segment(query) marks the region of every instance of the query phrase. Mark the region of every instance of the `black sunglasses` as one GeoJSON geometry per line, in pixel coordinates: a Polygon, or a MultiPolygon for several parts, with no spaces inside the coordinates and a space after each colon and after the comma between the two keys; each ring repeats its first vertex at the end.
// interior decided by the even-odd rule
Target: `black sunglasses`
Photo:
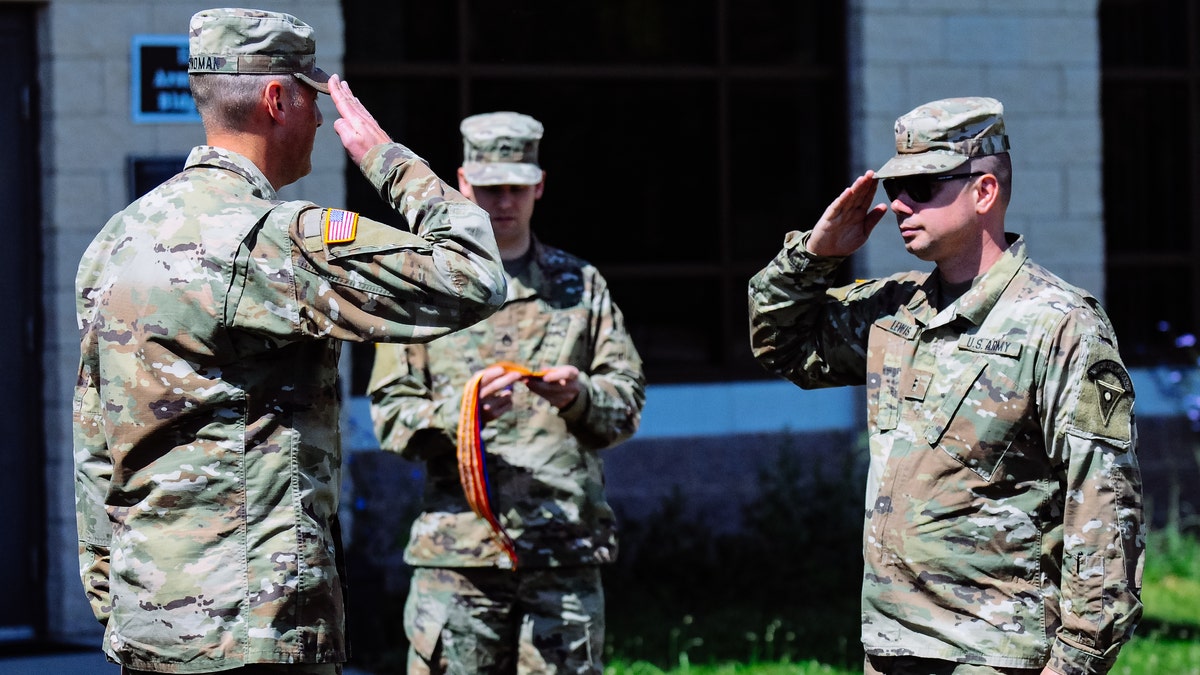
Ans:
{"type": "Polygon", "coordinates": [[[911,175],[894,178],[883,179],[883,188],[890,201],[896,200],[902,192],[906,192],[915,203],[927,203],[932,197],[934,184],[946,181],[978,177],[985,174],[985,172],[972,172],[970,173],[931,175],[923,174],[911,175]]]}

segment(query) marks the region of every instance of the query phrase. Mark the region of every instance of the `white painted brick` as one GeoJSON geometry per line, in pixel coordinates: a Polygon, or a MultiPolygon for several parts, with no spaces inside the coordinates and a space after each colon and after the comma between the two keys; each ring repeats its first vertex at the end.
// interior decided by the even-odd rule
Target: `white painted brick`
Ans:
{"type": "Polygon", "coordinates": [[[1067,91],[1066,99],[1065,112],[1072,113],[1086,113],[1099,116],[1100,98],[1100,75],[1098,64],[1070,66],[1064,69],[1064,78],[1067,91]]]}
{"type": "Polygon", "coordinates": [[[914,12],[933,14],[946,14],[969,15],[982,14],[987,12],[986,3],[982,0],[910,0],[909,9],[914,12]]]}
{"type": "Polygon", "coordinates": [[[135,130],[129,125],[124,124],[109,117],[91,118],[76,116],[72,117],[61,117],[55,121],[55,132],[58,136],[59,142],[50,158],[53,165],[65,169],[85,168],[100,171],[117,171],[122,169],[124,154],[121,150],[132,151],[137,147],[135,130]]]}
{"type": "MultiPolygon", "coordinates": [[[[57,1],[48,4],[51,34],[52,52],[56,57],[86,57],[104,59],[115,56],[129,57],[130,37],[135,34],[152,32],[144,2],[67,2],[57,1]]],[[[186,32],[186,17],[181,32],[186,32]]]]}
{"type": "Polygon", "coordinates": [[[71,57],[55,59],[53,71],[54,80],[59,86],[60,91],[67,92],[68,96],[62,100],[67,105],[59,112],[86,116],[92,118],[106,114],[111,110],[112,92],[106,89],[106,65],[95,58],[71,57]]]}
{"type": "Polygon", "coordinates": [[[205,143],[205,138],[203,128],[201,123],[197,121],[186,123],[167,123],[138,125],[139,144],[143,146],[146,154],[161,155],[174,155],[185,156],[192,147],[205,143]]]}
{"type": "Polygon", "coordinates": [[[1099,221],[1064,219],[1040,218],[1033,222],[1020,218],[1009,218],[1008,231],[1022,234],[1025,238],[1028,252],[1032,260],[1044,266],[1067,281],[1096,295],[1103,300],[1103,239],[1099,221]]]}
{"type": "Polygon", "coordinates": [[[908,66],[916,64],[937,62],[943,58],[944,51],[943,43],[946,38],[943,19],[939,16],[931,16],[905,13],[901,14],[866,15],[863,21],[863,51],[864,65],[868,67],[887,64],[900,64],[908,66]]]}
{"type": "Polygon", "coordinates": [[[1029,32],[1027,60],[1034,63],[1055,63],[1075,65],[1099,63],[1098,22],[1094,16],[1088,17],[1051,17],[1035,21],[1029,21],[1029,32]]]}
{"type": "Polygon", "coordinates": [[[1008,64],[1022,62],[1029,38],[1028,21],[1011,18],[967,15],[950,17],[946,21],[945,56],[957,62],[988,64],[1008,64]]]}
{"type": "Polygon", "coordinates": [[[1097,164],[1073,163],[1066,166],[1065,171],[1067,188],[1065,192],[1067,213],[1071,218],[1087,218],[1099,220],[1103,218],[1103,180],[1101,166],[1097,164]]]}
{"type": "MultiPolygon", "coordinates": [[[[108,200],[106,174],[93,171],[74,171],[60,172],[53,184],[53,190],[47,195],[50,218],[55,222],[66,224],[70,231],[80,230],[93,232],[99,229],[107,216],[102,216],[98,223],[98,205],[104,205],[108,200]],[[84,223],[93,223],[86,227],[84,223]]],[[[55,256],[61,255],[63,251],[56,251],[55,256]]],[[[83,253],[81,248],[75,257],[83,253]]]]}
{"type": "Polygon", "coordinates": [[[871,118],[868,124],[864,126],[861,142],[859,149],[865,165],[858,170],[856,174],[868,168],[877,169],[885,162],[895,154],[895,138],[893,127],[895,119],[912,107],[902,109],[898,109],[885,117],[879,116],[871,118]]]}
{"type": "Polygon", "coordinates": [[[1059,265],[1055,272],[1066,281],[1091,294],[1099,300],[1103,306],[1105,301],[1106,285],[1106,276],[1103,262],[1099,258],[1089,261],[1065,262],[1059,265]]]}
{"type": "Polygon", "coordinates": [[[867,69],[862,75],[863,90],[861,96],[863,112],[870,114],[882,114],[893,119],[903,111],[896,111],[896,102],[904,99],[907,87],[907,70],[901,65],[883,65],[867,69]]]}
{"type": "Polygon", "coordinates": [[[1017,14],[1024,16],[1048,15],[1053,16],[1094,16],[1096,9],[1096,0],[986,0],[985,5],[991,12],[1017,14]]]}
{"type": "Polygon", "coordinates": [[[1070,218],[1065,216],[1060,218],[1048,218],[1041,222],[1037,234],[1038,245],[1043,257],[1055,259],[1062,264],[1096,263],[1103,264],[1103,222],[1098,218],[1070,218]]]}
{"type": "Polygon", "coordinates": [[[991,95],[985,86],[986,70],[982,64],[971,63],[959,65],[940,65],[911,69],[908,75],[909,90],[908,95],[915,103],[904,110],[897,111],[897,116],[922,103],[949,97],[991,95]]]}
{"type": "Polygon", "coordinates": [[[1056,163],[1063,161],[1090,162],[1097,163],[1101,162],[1101,146],[1097,119],[1078,119],[1066,117],[1039,116],[1021,119],[1019,126],[1021,133],[1013,135],[1014,153],[1018,147],[1023,150],[1027,161],[1036,164],[1056,163]]]}
{"type": "Polygon", "coordinates": [[[985,79],[989,95],[1002,101],[1008,110],[1020,110],[1031,114],[1044,113],[1059,113],[1066,107],[1067,85],[1062,69],[1054,65],[1048,66],[1000,66],[988,69],[985,79]]]}
{"type": "Polygon", "coordinates": [[[1018,165],[1013,170],[1013,189],[1012,200],[1009,207],[1009,213],[1033,216],[1061,217],[1066,213],[1063,176],[1060,167],[1042,168],[1028,168],[1018,165]]]}
{"type": "Polygon", "coordinates": [[[910,8],[911,0],[852,0],[852,4],[859,6],[860,9],[867,9],[872,12],[876,12],[906,10],[910,8]]]}

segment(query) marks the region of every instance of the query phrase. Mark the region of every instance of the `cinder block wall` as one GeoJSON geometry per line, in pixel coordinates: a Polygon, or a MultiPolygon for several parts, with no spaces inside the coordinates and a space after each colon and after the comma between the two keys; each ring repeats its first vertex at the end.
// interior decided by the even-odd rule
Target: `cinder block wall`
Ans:
{"type": "MultiPolygon", "coordinates": [[[[195,11],[223,4],[169,0],[51,0],[41,11],[39,32],[42,131],[45,319],[46,339],[44,362],[47,458],[48,620],[52,640],[98,644],[99,630],[85,602],[77,571],[72,474],[70,409],[78,356],[73,287],[77,264],[87,244],[111,214],[128,204],[127,160],[128,156],[179,156],[205,140],[200,123],[133,124],[131,112],[131,38],[138,34],[187,34],[189,18],[195,11]]],[[[326,123],[318,133],[312,174],[280,193],[287,198],[303,198],[330,205],[343,205],[345,154],[331,127],[336,113],[327,97],[321,97],[326,123]]],[[[326,0],[256,0],[247,6],[290,12],[315,27],[319,64],[328,72],[341,72],[344,33],[340,3],[326,0]]]]}
{"type": "MultiPolygon", "coordinates": [[[[1007,220],[1008,230],[1025,235],[1034,258],[1068,280],[1104,298],[1104,247],[1102,193],[1102,134],[1100,110],[1100,51],[1097,0],[851,0],[852,134],[853,168],[858,172],[879,167],[894,151],[892,126],[896,117],[924,102],[950,96],[989,95],[1004,102],[1014,164],[1014,189],[1007,220]]],[[[868,244],[859,276],[876,276],[903,270],[925,267],[904,251],[890,214],[868,244]]]]}

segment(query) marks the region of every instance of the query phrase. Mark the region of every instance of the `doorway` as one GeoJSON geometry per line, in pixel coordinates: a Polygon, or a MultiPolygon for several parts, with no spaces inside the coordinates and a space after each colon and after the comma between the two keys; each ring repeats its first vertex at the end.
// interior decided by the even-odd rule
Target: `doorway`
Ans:
{"type": "Polygon", "coordinates": [[[32,5],[0,3],[0,52],[5,55],[6,68],[0,68],[0,143],[5,161],[0,163],[0,204],[6,205],[5,247],[13,253],[0,268],[0,288],[4,289],[3,319],[0,323],[0,370],[4,385],[0,389],[0,511],[5,517],[6,566],[12,564],[11,577],[7,569],[5,611],[0,614],[0,641],[33,640],[44,622],[45,550],[44,448],[42,441],[42,388],[40,343],[41,255],[36,68],[35,9],[32,5]]]}

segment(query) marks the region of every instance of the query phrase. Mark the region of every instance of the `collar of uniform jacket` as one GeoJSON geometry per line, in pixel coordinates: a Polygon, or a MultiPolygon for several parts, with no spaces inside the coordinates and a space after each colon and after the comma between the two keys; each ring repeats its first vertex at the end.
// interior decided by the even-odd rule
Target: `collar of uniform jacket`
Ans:
{"type": "Polygon", "coordinates": [[[242,155],[220,147],[203,145],[192,148],[185,162],[185,169],[200,168],[216,168],[232,172],[240,176],[253,185],[255,196],[268,200],[274,200],[278,198],[277,193],[269,181],[254,163],[242,155]]]}
{"type": "Polygon", "coordinates": [[[982,324],[1000,297],[1026,261],[1027,255],[1023,237],[1008,232],[1005,237],[1009,247],[990,269],[983,274],[982,278],[947,309],[926,321],[922,320],[927,312],[936,312],[927,300],[937,282],[932,273],[923,286],[926,294],[915,297],[909,307],[916,319],[926,324],[926,328],[935,328],[949,323],[960,317],[977,326],[982,324]],[[923,310],[915,305],[925,305],[923,310]]]}

